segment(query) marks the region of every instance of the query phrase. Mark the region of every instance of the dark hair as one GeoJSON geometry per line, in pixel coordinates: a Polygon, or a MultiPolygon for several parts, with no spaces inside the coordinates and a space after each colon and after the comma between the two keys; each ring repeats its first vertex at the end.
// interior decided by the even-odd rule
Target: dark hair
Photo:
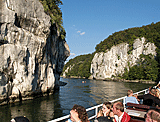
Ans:
{"type": "MultiPolygon", "coordinates": [[[[15,122],[30,122],[28,118],[24,116],[17,116],[19,117],[15,117],[13,120],[15,120],[15,122]]],[[[12,119],[11,121],[12,122],[12,119]]]]}
{"type": "Polygon", "coordinates": [[[157,111],[153,110],[149,110],[147,113],[152,120],[155,120],[159,122],[160,120],[160,113],[157,111]]]}
{"type": "Polygon", "coordinates": [[[110,102],[104,102],[103,104],[109,109],[113,108],[112,107],[112,103],[110,102]]]}
{"type": "Polygon", "coordinates": [[[151,94],[155,96],[156,94],[156,89],[154,88],[153,87],[150,91],[151,94]]]}
{"type": "Polygon", "coordinates": [[[88,122],[88,115],[85,108],[82,106],[75,104],[72,109],[72,110],[76,110],[76,111],[78,114],[78,116],[82,122],[88,122]]]}

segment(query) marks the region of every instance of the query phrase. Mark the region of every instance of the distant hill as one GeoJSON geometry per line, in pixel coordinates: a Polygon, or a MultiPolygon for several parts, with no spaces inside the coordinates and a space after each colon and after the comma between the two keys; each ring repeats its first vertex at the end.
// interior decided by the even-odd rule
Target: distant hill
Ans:
{"type": "MultiPolygon", "coordinates": [[[[90,67],[93,57],[95,53],[104,52],[108,52],[106,51],[110,50],[113,45],[117,45],[124,42],[129,44],[129,48],[128,55],[133,48],[133,46],[134,40],[138,38],[145,37],[147,40],[147,42],[150,42],[155,44],[157,48],[156,50],[157,54],[156,58],[155,58],[158,63],[158,67],[160,67],[160,22],[156,22],[158,23],[152,23],[148,25],[140,27],[137,27],[126,29],[122,31],[116,32],[111,35],[107,38],[102,41],[98,44],[97,44],[95,48],[97,50],[91,54],[78,56],[73,59],[69,60],[69,61],[65,66],[63,70],[64,71],[66,70],[68,66],[72,66],[72,68],[71,68],[67,71],[66,76],[77,76],[84,77],[88,78],[90,74],[90,67]],[[86,77],[84,74],[86,74],[87,73],[86,77]]],[[[145,80],[145,77],[144,78],[145,80]]]]}
{"type": "Polygon", "coordinates": [[[91,54],[86,54],[88,55],[82,55],[78,56],[73,59],[70,59],[65,65],[63,69],[63,73],[66,69],[68,71],[64,74],[69,77],[71,76],[80,77],[85,78],[83,77],[88,78],[90,75],[90,70],[91,64],[90,66],[93,56],[95,55],[91,54]]]}

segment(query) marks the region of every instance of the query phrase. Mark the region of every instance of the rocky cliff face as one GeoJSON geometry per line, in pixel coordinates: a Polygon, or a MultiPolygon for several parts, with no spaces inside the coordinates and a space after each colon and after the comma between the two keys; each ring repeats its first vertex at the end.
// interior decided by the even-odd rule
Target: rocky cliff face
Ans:
{"type": "Polygon", "coordinates": [[[135,40],[133,45],[133,49],[130,54],[128,54],[129,48],[129,44],[125,43],[120,44],[116,46],[113,46],[110,50],[105,53],[104,52],[98,53],[96,53],[92,61],[91,66],[91,71],[90,71],[92,75],[91,77],[97,79],[101,79],[112,78],[112,76],[116,76],[121,75],[124,73],[124,67],[129,68],[129,66],[133,66],[136,65],[136,61],[139,59],[139,55],[142,54],[146,55],[149,54],[156,55],[156,45],[155,47],[154,43],[149,43],[151,42],[146,43],[146,39],[144,38],[140,38],[142,39],[137,39],[135,40]]]}
{"type": "Polygon", "coordinates": [[[28,96],[38,93],[44,93],[49,91],[60,85],[59,78],[60,80],[60,75],[63,69],[64,63],[66,59],[70,54],[69,48],[65,40],[61,39],[56,26],[51,25],[50,20],[51,19],[48,15],[44,13],[43,5],[37,0],[1,0],[0,3],[0,97],[5,102],[6,99],[9,103],[11,99],[14,100],[15,98],[22,97],[22,99],[28,96]]]}

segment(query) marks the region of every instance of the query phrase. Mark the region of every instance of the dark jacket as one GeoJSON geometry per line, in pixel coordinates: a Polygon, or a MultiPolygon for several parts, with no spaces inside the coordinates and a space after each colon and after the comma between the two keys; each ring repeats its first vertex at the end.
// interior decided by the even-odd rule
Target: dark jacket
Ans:
{"type": "Polygon", "coordinates": [[[138,99],[143,99],[143,104],[146,105],[150,106],[154,106],[158,105],[160,108],[160,99],[159,98],[154,96],[150,94],[144,94],[146,95],[142,95],[138,96],[138,99]]]}
{"type": "Polygon", "coordinates": [[[111,117],[107,117],[101,116],[97,118],[98,122],[113,122],[113,118],[111,117]]]}

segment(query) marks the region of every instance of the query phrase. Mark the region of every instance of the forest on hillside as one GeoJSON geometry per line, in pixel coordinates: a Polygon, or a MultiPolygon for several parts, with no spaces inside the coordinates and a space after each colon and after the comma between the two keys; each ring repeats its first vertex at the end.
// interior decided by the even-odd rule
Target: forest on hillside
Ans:
{"type": "Polygon", "coordinates": [[[87,78],[91,75],[90,73],[90,69],[91,65],[90,65],[94,55],[92,54],[88,54],[86,55],[82,55],[78,56],[73,59],[70,59],[65,65],[63,69],[63,73],[67,68],[67,67],[71,67],[71,71],[70,69],[69,72],[65,75],[69,77],[71,76],[75,76],[85,78],[83,77],[87,78]]]}
{"type": "Polygon", "coordinates": [[[121,76],[120,77],[124,79],[131,80],[141,79],[146,80],[151,80],[155,81],[160,79],[159,73],[160,71],[159,69],[160,65],[160,22],[156,22],[158,23],[152,23],[148,25],[140,27],[137,27],[126,29],[122,31],[116,32],[114,33],[104,40],[97,44],[95,48],[97,50],[92,54],[86,55],[82,55],[74,58],[74,59],[69,60],[65,66],[63,71],[65,71],[67,67],[72,66],[66,75],[67,76],[77,76],[84,77],[88,78],[91,74],[90,75],[90,70],[91,62],[95,53],[101,52],[105,52],[110,49],[114,45],[116,45],[124,42],[129,44],[130,49],[128,52],[128,54],[130,54],[133,47],[134,40],[138,38],[144,37],[146,38],[148,42],[152,42],[153,43],[157,46],[156,50],[157,54],[156,59],[154,56],[150,55],[141,55],[140,57],[140,61],[136,63],[139,65],[137,65],[129,68],[129,72],[126,68],[125,70],[126,72],[121,76]],[[84,61],[85,59],[89,59],[88,61],[84,61]],[[87,75],[83,75],[86,74],[87,72],[87,75]],[[83,68],[83,73],[82,71],[83,68]]]}

